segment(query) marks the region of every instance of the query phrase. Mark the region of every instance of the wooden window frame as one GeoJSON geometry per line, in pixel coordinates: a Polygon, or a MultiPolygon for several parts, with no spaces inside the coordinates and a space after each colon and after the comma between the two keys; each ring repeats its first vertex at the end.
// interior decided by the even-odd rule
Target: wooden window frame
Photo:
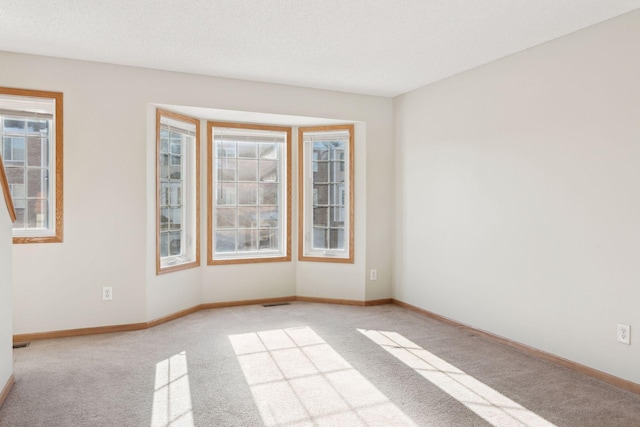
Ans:
{"type": "Polygon", "coordinates": [[[292,178],[291,174],[292,156],[292,127],[282,126],[228,122],[209,121],[207,124],[207,140],[208,146],[207,169],[208,188],[207,235],[207,251],[208,265],[224,265],[281,262],[291,261],[291,246],[292,178]],[[214,127],[220,127],[253,130],[268,130],[272,131],[285,132],[287,136],[287,140],[284,149],[285,154],[286,182],[284,188],[284,192],[286,196],[285,218],[286,222],[286,250],[283,256],[265,257],[248,257],[214,259],[214,241],[213,216],[214,200],[213,193],[215,185],[213,174],[214,145],[213,134],[214,127]]]}
{"type": "Polygon", "coordinates": [[[298,128],[298,204],[299,208],[298,217],[298,259],[302,261],[340,263],[354,263],[354,252],[355,242],[354,237],[355,203],[355,189],[354,184],[355,180],[354,171],[354,124],[347,124],[345,125],[315,126],[298,128]],[[315,254],[311,255],[305,255],[305,233],[307,229],[306,209],[305,188],[307,185],[305,165],[306,167],[304,144],[304,132],[340,131],[349,130],[348,157],[348,168],[349,175],[348,179],[349,191],[348,199],[349,201],[349,208],[348,212],[349,224],[348,234],[345,238],[349,245],[347,256],[341,257],[330,256],[328,255],[320,256],[315,254]]]}
{"type": "Polygon", "coordinates": [[[199,119],[194,118],[162,109],[156,109],[156,274],[159,275],[192,268],[200,266],[200,128],[201,128],[199,119]],[[161,169],[160,161],[161,141],[160,134],[162,117],[195,125],[196,132],[195,139],[195,232],[195,260],[169,266],[162,267],[161,262],[161,237],[160,223],[161,211],[160,204],[161,196],[160,192],[161,188],[161,179],[160,175],[161,169]]]}
{"type": "Polygon", "coordinates": [[[55,115],[54,119],[55,125],[55,160],[51,163],[55,170],[56,187],[53,191],[55,194],[55,215],[53,229],[53,235],[49,236],[13,236],[13,244],[50,243],[63,243],[63,149],[64,145],[63,140],[63,93],[59,92],[35,90],[0,87],[0,95],[6,95],[39,98],[49,98],[55,100],[55,115]]]}

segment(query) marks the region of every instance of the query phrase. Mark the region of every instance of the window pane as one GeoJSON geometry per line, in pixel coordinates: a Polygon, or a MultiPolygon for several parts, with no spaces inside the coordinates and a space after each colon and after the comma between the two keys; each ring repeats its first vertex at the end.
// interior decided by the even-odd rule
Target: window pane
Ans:
{"type": "Polygon", "coordinates": [[[326,249],[327,247],[326,241],[327,239],[327,234],[328,230],[321,228],[313,228],[313,248],[316,249],[326,249]]]}
{"type": "Polygon", "coordinates": [[[218,172],[217,177],[219,181],[228,182],[236,182],[236,159],[217,159],[216,164],[217,164],[218,172]]]}
{"type": "Polygon", "coordinates": [[[332,249],[343,249],[344,247],[344,230],[342,229],[331,229],[330,232],[330,243],[329,248],[332,249]]]}
{"type": "Polygon", "coordinates": [[[170,166],[169,168],[170,174],[169,178],[173,180],[178,180],[182,179],[182,156],[172,155],[170,157],[170,166]]]}
{"type": "Polygon", "coordinates": [[[167,233],[161,233],[160,238],[161,239],[160,244],[160,255],[161,257],[165,257],[169,256],[169,234],[167,233]]]}
{"type": "Polygon", "coordinates": [[[236,205],[236,184],[229,184],[223,183],[217,185],[216,192],[217,194],[216,199],[216,203],[218,206],[231,205],[236,205]]]}
{"type": "Polygon", "coordinates": [[[182,182],[173,183],[173,182],[169,184],[169,202],[171,206],[182,206],[182,182]]]}
{"type": "Polygon", "coordinates": [[[260,181],[265,182],[278,182],[278,162],[269,160],[260,160],[260,181]]]}
{"type": "Polygon", "coordinates": [[[315,195],[314,204],[319,205],[323,205],[325,206],[329,204],[329,185],[325,184],[314,184],[315,195]]]}
{"type": "Polygon", "coordinates": [[[238,158],[242,158],[253,159],[257,158],[257,143],[251,143],[239,142],[237,146],[238,154],[238,158]]]}
{"type": "Polygon", "coordinates": [[[260,186],[260,205],[274,205],[278,204],[278,184],[266,184],[262,183],[260,186]]]}
{"type": "Polygon", "coordinates": [[[25,185],[23,184],[11,184],[10,186],[12,198],[15,199],[22,199],[26,197],[25,190],[25,185]]]}
{"type": "Polygon", "coordinates": [[[257,181],[257,174],[258,160],[238,160],[238,181],[250,181],[254,182],[257,181]]]}
{"type": "Polygon", "coordinates": [[[169,234],[169,255],[172,256],[180,255],[181,253],[181,245],[182,233],[178,232],[172,232],[170,233],[169,234]]]}
{"type": "Polygon", "coordinates": [[[46,170],[38,168],[29,168],[27,174],[27,196],[30,197],[40,198],[47,197],[46,170]]]}
{"type": "Polygon", "coordinates": [[[264,229],[260,230],[260,234],[259,247],[260,250],[277,250],[279,246],[278,245],[278,235],[279,230],[276,228],[272,229],[264,229]]]}
{"type": "Polygon", "coordinates": [[[320,162],[318,163],[317,164],[317,169],[314,169],[313,178],[314,183],[325,183],[329,181],[328,178],[328,163],[326,162],[320,162]]]}
{"type": "Polygon", "coordinates": [[[240,252],[245,251],[256,251],[258,247],[258,230],[238,230],[238,246],[237,250],[240,252]]]}
{"type": "Polygon", "coordinates": [[[43,167],[47,167],[48,163],[47,148],[46,139],[42,138],[34,137],[29,137],[27,144],[27,154],[28,160],[27,162],[28,166],[43,167]]]}
{"type": "Polygon", "coordinates": [[[180,208],[170,208],[169,211],[169,226],[170,230],[174,231],[175,230],[181,230],[182,226],[182,209],[180,208]]]}
{"type": "Polygon", "coordinates": [[[167,182],[161,182],[160,185],[160,206],[168,206],[169,204],[169,190],[170,184],[167,182]]]}
{"type": "Polygon", "coordinates": [[[216,228],[236,228],[236,208],[216,208],[216,217],[215,221],[216,225],[216,228]]]}
{"type": "Polygon", "coordinates": [[[24,168],[11,167],[7,166],[5,169],[7,175],[7,179],[9,184],[25,184],[24,168]]]}
{"type": "Polygon", "coordinates": [[[313,146],[314,153],[313,154],[313,159],[319,161],[324,161],[329,160],[329,151],[328,144],[324,142],[315,142],[313,146]]]}
{"type": "Polygon", "coordinates": [[[258,209],[255,207],[243,207],[238,209],[238,228],[257,228],[257,219],[258,209]]]}
{"type": "Polygon", "coordinates": [[[30,228],[48,228],[47,211],[47,204],[46,200],[39,199],[37,200],[27,200],[27,226],[30,228]]]}
{"type": "Polygon", "coordinates": [[[169,132],[166,128],[161,128],[160,133],[160,152],[163,153],[169,153],[169,132]]]}
{"type": "Polygon", "coordinates": [[[260,207],[259,210],[260,215],[260,219],[259,228],[273,228],[278,226],[278,217],[279,212],[277,207],[260,207]]]}
{"type": "Polygon", "coordinates": [[[251,183],[243,183],[238,185],[238,205],[257,205],[257,184],[251,183]]]}
{"type": "Polygon", "coordinates": [[[235,142],[222,142],[220,148],[220,152],[219,157],[222,157],[233,158],[237,157],[237,146],[235,142]]]}
{"type": "Polygon", "coordinates": [[[221,253],[236,252],[235,235],[235,230],[231,230],[229,231],[215,231],[215,251],[221,253]]]}
{"type": "Polygon", "coordinates": [[[330,223],[331,227],[342,226],[344,225],[345,218],[344,215],[345,209],[342,207],[332,207],[330,211],[331,212],[330,219],[330,223]]]}
{"type": "Polygon", "coordinates": [[[344,167],[343,162],[336,161],[330,163],[329,178],[329,182],[344,182],[344,167]]]}
{"type": "Polygon", "coordinates": [[[36,134],[43,135],[48,133],[48,121],[46,120],[30,120],[27,125],[27,132],[31,134],[36,134]]]}
{"type": "Polygon", "coordinates": [[[167,154],[161,154],[160,157],[160,168],[161,166],[160,174],[160,178],[163,179],[169,179],[169,155],[167,154]]]}
{"type": "Polygon", "coordinates": [[[169,137],[170,147],[170,153],[176,155],[181,155],[182,153],[182,139],[180,134],[175,132],[171,132],[169,137]]]}
{"type": "Polygon", "coordinates": [[[160,230],[163,232],[168,231],[169,227],[169,209],[167,208],[163,208],[162,210],[161,208],[160,223],[160,230]]]}
{"type": "Polygon", "coordinates": [[[259,145],[260,157],[262,159],[278,159],[278,148],[277,144],[270,144],[264,143],[259,145]]]}
{"type": "Polygon", "coordinates": [[[340,206],[344,205],[344,184],[332,184],[330,187],[331,194],[330,201],[331,205],[336,206],[340,206]]]}
{"type": "Polygon", "coordinates": [[[321,207],[323,208],[317,208],[313,209],[313,225],[316,226],[327,226],[328,224],[328,211],[329,209],[325,207],[321,207]]]}
{"type": "Polygon", "coordinates": [[[10,133],[15,134],[15,133],[20,134],[24,134],[25,130],[25,121],[17,119],[4,119],[4,133],[6,134],[10,133]]]}
{"type": "Polygon", "coordinates": [[[23,198],[19,200],[14,200],[14,206],[16,214],[16,220],[14,223],[14,228],[25,228],[25,218],[26,202],[23,198]]]}
{"type": "Polygon", "coordinates": [[[4,137],[3,140],[4,140],[3,159],[8,165],[23,166],[25,158],[25,138],[21,137],[4,137]]]}

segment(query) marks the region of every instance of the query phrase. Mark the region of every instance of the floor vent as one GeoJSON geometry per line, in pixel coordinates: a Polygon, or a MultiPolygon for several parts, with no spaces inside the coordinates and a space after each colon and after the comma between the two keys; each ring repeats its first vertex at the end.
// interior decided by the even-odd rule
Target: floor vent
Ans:
{"type": "Polygon", "coordinates": [[[261,306],[266,307],[270,307],[279,306],[288,305],[291,303],[287,302],[282,302],[278,303],[274,303],[264,304],[261,306]]]}
{"type": "Polygon", "coordinates": [[[28,347],[30,344],[30,342],[23,342],[19,343],[14,343],[13,345],[13,349],[24,348],[28,347]]]}

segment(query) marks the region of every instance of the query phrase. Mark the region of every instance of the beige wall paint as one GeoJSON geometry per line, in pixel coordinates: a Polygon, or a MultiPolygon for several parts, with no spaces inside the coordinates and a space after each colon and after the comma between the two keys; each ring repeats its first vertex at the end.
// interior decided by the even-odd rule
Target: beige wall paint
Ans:
{"type": "MultiPolygon", "coordinates": [[[[65,170],[64,243],[14,246],[14,334],[141,322],[155,319],[201,303],[287,296],[302,292],[307,296],[359,299],[368,297],[365,268],[370,257],[383,265],[391,255],[388,240],[382,241],[378,236],[391,234],[392,202],[388,193],[371,190],[368,180],[392,182],[393,162],[389,154],[393,149],[392,100],[384,98],[110,65],[0,52],[1,86],[59,91],[64,93],[65,115],[65,170]],[[348,266],[328,264],[304,266],[295,260],[296,235],[294,227],[294,261],[287,263],[234,266],[206,266],[206,202],[202,198],[202,268],[155,276],[155,181],[153,104],[175,105],[354,121],[366,131],[366,139],[359,137],[356,171],[356,206],[358,210],[356,264],[348,266]],[[101,300],[101,286],[113,286],[114,300],[107,303],[101,300]],[[369,173],[368,162],[376,165],[375,175],[369,173]],[[366,244],[370,239],[379,242],[372,246],[366,244]]],[[[374,296],[390,297],[392,279],[390,275],[376,282],[374,296]]],[[[206,194],[206,143],[202,147],[202,194],[206,194]]]]}
{"type": "Polygon", "coordinates": [[[640,81],[640,12],[634,12],[394,99],[396,136],[397,243],[395,251],[395,297],[431,311],[640,384],[640,334],[640,269],[640,81]],[[616,343],[616,323],[632,324],[632,346],[616,343]]]}
{"type": "Polygon", "coordinates": [[[12,222],[9,215],[8,209],[5,208],[5,196],[1,185],[0,188],[0,393],[13,373],[12,326],[13,326],[12,289],[12,260],[13,256],[12,239],[12,222]]]}

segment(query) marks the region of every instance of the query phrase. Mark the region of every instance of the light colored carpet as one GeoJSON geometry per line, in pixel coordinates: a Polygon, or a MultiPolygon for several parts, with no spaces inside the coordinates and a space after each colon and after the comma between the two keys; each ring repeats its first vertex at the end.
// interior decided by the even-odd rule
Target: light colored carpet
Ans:
{"type": "Polygon", "coordinates": [[[640,427],[640,396],[531,357],[469,333],[393,305],[359,307],[296,302],[288,305],[270,307],[252,306],[202,311],[149,330],[32,342],[29,347],[14,350],[16,384],[0,411],[0,426],[188,426],[333,425],[503,426],[507,425],[605,427],[640,427]]]}

